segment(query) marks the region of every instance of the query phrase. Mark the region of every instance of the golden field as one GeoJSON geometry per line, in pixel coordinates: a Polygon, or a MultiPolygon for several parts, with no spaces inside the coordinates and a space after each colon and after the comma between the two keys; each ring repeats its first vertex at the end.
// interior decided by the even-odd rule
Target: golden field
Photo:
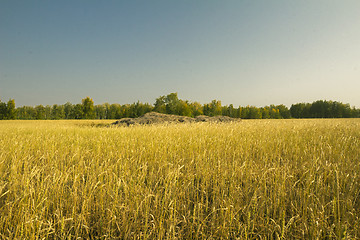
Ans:
{"type": "Polygon", "coordinates": [[[83,120],[35,121],[0,121],[0,239],[360,239],[360,119],[308,119],[304,120],[244,120],[238,123],[214,124],[207,123],[120,127],[105,127],[110,121],[83,120]]]}

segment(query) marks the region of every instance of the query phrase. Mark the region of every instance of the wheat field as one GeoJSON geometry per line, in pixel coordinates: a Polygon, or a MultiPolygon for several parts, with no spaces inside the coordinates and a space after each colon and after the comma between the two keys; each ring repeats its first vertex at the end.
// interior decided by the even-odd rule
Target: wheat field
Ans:
{"type": "Polygon", "coordinates": [[[360,119],[309,119],[305,120],[245,120],[238,123],[216,124],[205,123],[123,127],[105,127],[110,121],[0,121],[0,239],[360,239],[360,119]]]}

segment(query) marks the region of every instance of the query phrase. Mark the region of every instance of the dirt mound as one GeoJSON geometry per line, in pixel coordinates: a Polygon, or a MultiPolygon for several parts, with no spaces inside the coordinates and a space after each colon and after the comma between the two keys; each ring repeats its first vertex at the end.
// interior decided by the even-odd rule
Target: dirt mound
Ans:
{"type": "Polygon", "coordinates": [[[212,117],[201,115],[194,118],[184,116],[180,116],[167,114],[163,114],[155,112],[150,112],[138,118],[123,118],[111,124],[114,125],[126,126],[135,125],[147,125],[152,124],[175,123],[182,123],[205,122],[229,122],[240,121],[240,119],[233,118],[225,116],[218,116],[212,117]]]}

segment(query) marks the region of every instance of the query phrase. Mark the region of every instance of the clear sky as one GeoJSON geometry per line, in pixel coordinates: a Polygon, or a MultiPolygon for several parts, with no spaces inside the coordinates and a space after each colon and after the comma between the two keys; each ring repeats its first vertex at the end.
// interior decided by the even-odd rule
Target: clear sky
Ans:
{"type": "Polygon", "coordinates": [[[334,100],[360,107],[360,0],[354,0],[188,0],[53,0],[0,0],[0,99],[7,102],[11,98],[15,99],[17,106],[47,104],[79,103],[86,96],[92,97],[96,104],[106,103],[132,103],[137,101],[153,103],[157,97],[178,91],[179,98],[207,103],[214,99],[221,100],[223,104],[263,106],[273,104],[284,104],[289,106],[293,103],[321,100],[334,100]]]}

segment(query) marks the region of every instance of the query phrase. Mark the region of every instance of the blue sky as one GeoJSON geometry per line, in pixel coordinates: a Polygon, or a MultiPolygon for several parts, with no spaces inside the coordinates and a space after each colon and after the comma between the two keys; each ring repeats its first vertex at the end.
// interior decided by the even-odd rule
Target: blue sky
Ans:
{"type": "Polygon", "coordinates": [[[341,101],[360,108],[360,1],[356,0],[271,0],[217,0],[180,0],[119,0],[115,1],[85,0],[61,0],[56,1],[34,0],[1,0],[0,8],[0,97],[3,102],[13,97],[17,106],[25,105],[78,103],[86,96],[92,97],[97,105],[106,102],[126,104],[138,101],[153,103],[157,97],[176,91],[180,98],[205,103],[217,98],[224,104],[265,106],[271,104],[284,104],[289,106],[293,103],[310,102],[321,99],[341,101]]]}

